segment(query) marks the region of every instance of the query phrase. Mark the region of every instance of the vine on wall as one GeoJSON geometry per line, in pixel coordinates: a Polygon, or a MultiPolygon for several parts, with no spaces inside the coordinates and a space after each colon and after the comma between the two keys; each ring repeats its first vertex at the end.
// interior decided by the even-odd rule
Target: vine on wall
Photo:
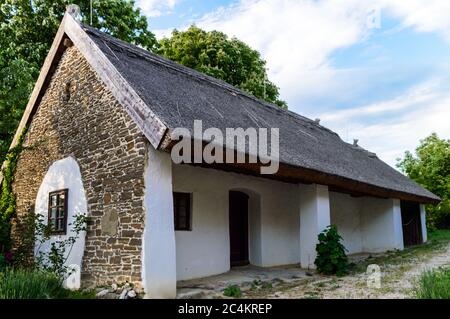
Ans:
{"type": "Polygon", "coordinates": [[[17,145],[9,150],[5,160],[6,165],[2,171],[3,179],[1,185],[0,208],[0,254],[8,252],[11,247],[11,224],[12,218],[15,214],[16,210],[16,199],[12,187],[15,172],[20,154],[23,149],[23,142],[26,131],[26,128],[24,128],[18,140],[17,145]]]}

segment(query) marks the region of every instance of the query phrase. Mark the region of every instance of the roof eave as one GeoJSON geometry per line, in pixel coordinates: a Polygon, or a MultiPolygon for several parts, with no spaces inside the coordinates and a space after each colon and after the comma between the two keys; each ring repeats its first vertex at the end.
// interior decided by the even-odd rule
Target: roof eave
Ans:
{"type": "MultiPolygon", "coordinates": [[[[271,175],[264,175],[260,174],[260,170],[261,164],[256,164],[246,163],[242,164],[234,163],[229,164],[225,163],[221,164],[204,164],[200,163],[194,165],[203,167],[216,169],[255,176],[268,179],[291,183],[314,183],[329,186],[330,190],[349,194],[356,197],[365,196],[371,196],[381,198],[393,198],[401,200],[410,201],[426,204],[437,204],[441,201],[438,196],[432,197],[422,196],[396,190],[385,188],[340,176],[327,173],[311,169],[284,163],[280,163],[278,173],[271,175]]],[[[176,141],[172,140],[169,133],[167,133],[161,144],[160,149],[165,151],[170,152],[176,141]]]]}

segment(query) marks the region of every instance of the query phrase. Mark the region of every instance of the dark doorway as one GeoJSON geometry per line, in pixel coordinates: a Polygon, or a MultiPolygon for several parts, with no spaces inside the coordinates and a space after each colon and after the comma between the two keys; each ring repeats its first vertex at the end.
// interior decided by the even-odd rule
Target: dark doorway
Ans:
{"type": "Polygon", "coordinates": [[[231,266],[245,265],[249,263],[248,258],[248,202],[249,196],[244,193],[236,191],[230,191],[229,196],[229,219],[230,241],[230,260],[231,266]]]}
{"type": "Polygon", "coordinates": [[[422,234],[420,214],[420,204],[418,203],[407,201],[401,201],[401,209],[402,221],[403,233],[404,247],[408,246],[417,245],[422,243],[422,234]]]}

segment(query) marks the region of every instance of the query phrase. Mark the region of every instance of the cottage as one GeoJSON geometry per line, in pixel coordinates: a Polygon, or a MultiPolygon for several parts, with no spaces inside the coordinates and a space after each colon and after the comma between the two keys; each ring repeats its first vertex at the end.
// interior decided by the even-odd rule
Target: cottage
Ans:
{"type": "Polygon", "coordinates": [[[64,238],[71,232],[68,226],[79,213],[88,215],[87,231],[79,238],[67,263],[81,268],[81,285],[95,285],[128,281],[143,289],[148,297],[175,297],[177,281],[227,272],[234,265],[251,264],[264,267],[293,264],[314,268],[316,237],[329,223],[337,226],[350,253],[386,251],[424,242],[427,238],[424,204],[438,202],[439,198],[407,178],[358,145],[345,143],[336,134],[315,121],[256,99],[225,83],[177,64],[80,23],[73,15],[66,13],[44,65],[14,140],[15,146],[24,127],[28,127],[24,140],[25,148],[18,162],[13,189],[17,197],[17,221],[30,212],[43,213],[54,226],[54,238],[64,238]],[[279,167],[275,174],[261,174],[262,163],[173,163],[170,153],[176,143],[171,132],[180,127],[192,131],[195,120],[201,120],[205,128],[256,128],[279,128],[279,167]]]}

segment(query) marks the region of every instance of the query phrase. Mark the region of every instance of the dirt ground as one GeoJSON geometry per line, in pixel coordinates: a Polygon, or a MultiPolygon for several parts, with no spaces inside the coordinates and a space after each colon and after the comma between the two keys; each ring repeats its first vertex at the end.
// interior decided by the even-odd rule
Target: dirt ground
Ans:
{"type": "Polygon", "coordinates": [[[386,254],[365,258],[357,262],[352,272],[344,277],[328,277],[315,274],[309,279],[305,279],[287,284],[282,283],[269,289],[254,289],[245,293],[243,297],[250,298],[294,298],[349,299],[395,299],[414,298],[414,291],[419,275],[425,270],[446,266],[450,266],[450,244],[446,241],[430,243],[420,246],[406,249],[400,252],[391,252],[386,254]],[[369,264],[375,264],[380,266],[381,274],[381,283],[380,288],[368,287],[366,269],[369,264]]]}

